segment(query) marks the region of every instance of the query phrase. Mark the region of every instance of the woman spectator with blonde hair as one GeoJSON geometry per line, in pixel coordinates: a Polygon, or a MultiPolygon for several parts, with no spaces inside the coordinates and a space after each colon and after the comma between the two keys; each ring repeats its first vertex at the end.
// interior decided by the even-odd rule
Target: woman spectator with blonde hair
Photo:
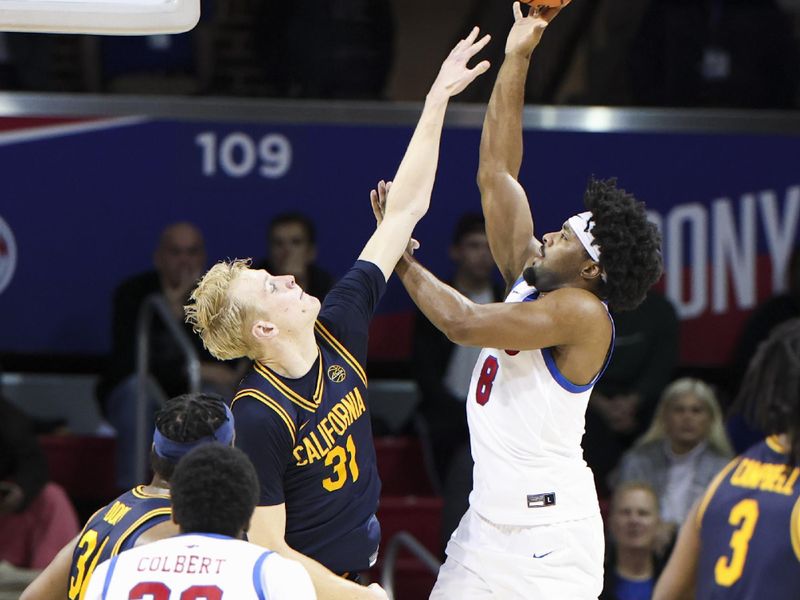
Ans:
{"type": "Polygon", "coordinates": [[[714,392],[706,383],[694,378],[682,378],[669,385],[663,392],[651,426],[631,450],[622,457],[617,484],[633,481],[647,482],[656,491],[661,508],[661,525],[658,538],[658,548],[663,551],[669,544],[694,503],[712,479],[727,463],[733,453],[725,431],[721,411],[714,392]]]}

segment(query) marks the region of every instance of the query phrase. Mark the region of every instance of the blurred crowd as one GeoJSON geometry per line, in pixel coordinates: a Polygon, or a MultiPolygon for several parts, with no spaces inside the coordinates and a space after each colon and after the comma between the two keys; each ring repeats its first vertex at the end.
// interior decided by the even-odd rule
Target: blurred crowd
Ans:
{"type": "MultiPolygon", "coordinates": [[[[325,2],[261,0],[202,0],[201,24],[186,34],[133,37],[24,34],[0,34],[0,89],[51,92],[204,95],[270,98],[288,98],[422,100],[425,82],[433,79],[431,56],[443,55],[475,23],[501,41],[511,21],[511,12],[496,2],[452,0],[332,0],[325,2]]],[[[528,81],[527,100],[538,104],[792,109],[798,107],[800,96],[799,78],[800,2],[794,0],[595,0],[574,2],[552,26],[557,31],[547,37],[537,53],[535,69],[528,81]]],[[[461,101],[487,102],[493,77],[489,76],[468,90],[461,101]]],[[[496,69],[502,57],[502,43],[489,46],[489,58],[496,69]]]]}

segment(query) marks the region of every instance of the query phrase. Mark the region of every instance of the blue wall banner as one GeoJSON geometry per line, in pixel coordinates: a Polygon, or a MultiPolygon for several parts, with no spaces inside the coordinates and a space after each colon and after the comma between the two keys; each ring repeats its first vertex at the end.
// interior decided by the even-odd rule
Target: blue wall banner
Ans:
{"type": "MultiPolygon", "coordinates": [[[[280,119],[192,118],[115,115],[60,118],[57,114],[0,118],[0,172],[3,192],[0,211],[0,353],[101,355],[109,350],[111,296],[115,285],[130,275],[152,268],[152,254],[162,227],[183,220],[194,222],[204,233],[210,262],[229,257],[264,257],[266,225],[277,212],[302,210],[317,222],[320,265],[339,276],[350,266],[375,226],[367,194],[379,179],[393,177],[410,137],[414,123],[309,122],[280,119]]],[[[705,131],[587,131],[529,128],[524,133],[525,157],[520,178],[529,195],[538,234],[560,228],[562,221],[582,208],[582,193],[589,176],[618,177],[620,184],[645,202],[663,234],[666,271],[661,287],[674,303],[682,320],[682,357],[684,364],[719,365],[727,361],[743,320],[758,302],[785,289],[785,271],[796,244],[800,205],[800,135],[705,131]]],[[[451,274],[446,252],[454,224],[463,212],[481,210],[475,178],[481,127],[480,121],[446,128],[430,212],[418,226],[419,259],[444,278],[451,274]]],[[[378,321],[407,324],[412,304],[395,281],[382,304],[378,321]]],[[[408,333],[379,326],[378,354],[407,353],[408,333]],[[400,336],[387,344],[387,335],[400,336]]]]}

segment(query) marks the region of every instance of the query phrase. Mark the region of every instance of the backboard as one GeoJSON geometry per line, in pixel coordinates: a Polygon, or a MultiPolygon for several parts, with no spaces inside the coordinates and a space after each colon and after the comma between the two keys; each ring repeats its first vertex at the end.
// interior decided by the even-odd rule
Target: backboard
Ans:
{"type": "Polygon", "coordinates": [[[54,33],[74,33],[124,35],[144,35],[185,32],[193,28],[200,17],[200,0],[0,0],[0,31],[16,31],[54,33]]]}

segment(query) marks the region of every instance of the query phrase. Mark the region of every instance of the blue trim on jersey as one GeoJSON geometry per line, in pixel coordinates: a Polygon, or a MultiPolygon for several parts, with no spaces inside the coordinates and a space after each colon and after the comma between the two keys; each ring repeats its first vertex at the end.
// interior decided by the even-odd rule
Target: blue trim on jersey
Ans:
{"type": "Polygon", "coordinates": [[[575,384],[568,380],[559,370],[552,352],[553,348],[542,348],[541,352],[548,370],[551,375],[562,388],[572,393],[582,393],[592,388],[604,373],[610,363],[615,342],[615,328],[613,318],[608,314],[612,328],[612,336],[608,352],[603,365],[601,369],[598,373],[588,384],[582,385],[575,384]]]}
{"type": "Polygon", "coordinates": [[[111,560],[107,571],[101,596],[102,600],[106,599],[111,580],[112,575],[116,565],[119,555],[115,555],[111,560]]]}
{"type": "Polygon", "coordinates": [[[269,555],[273,553],[272,551],[265,551],[257,560],[253,568],[252,581],[253,579],[253,585],[259,600],[268,600],[268,597],[264,589],[262,581],[261,572],[264,561],[269,555]]]}

